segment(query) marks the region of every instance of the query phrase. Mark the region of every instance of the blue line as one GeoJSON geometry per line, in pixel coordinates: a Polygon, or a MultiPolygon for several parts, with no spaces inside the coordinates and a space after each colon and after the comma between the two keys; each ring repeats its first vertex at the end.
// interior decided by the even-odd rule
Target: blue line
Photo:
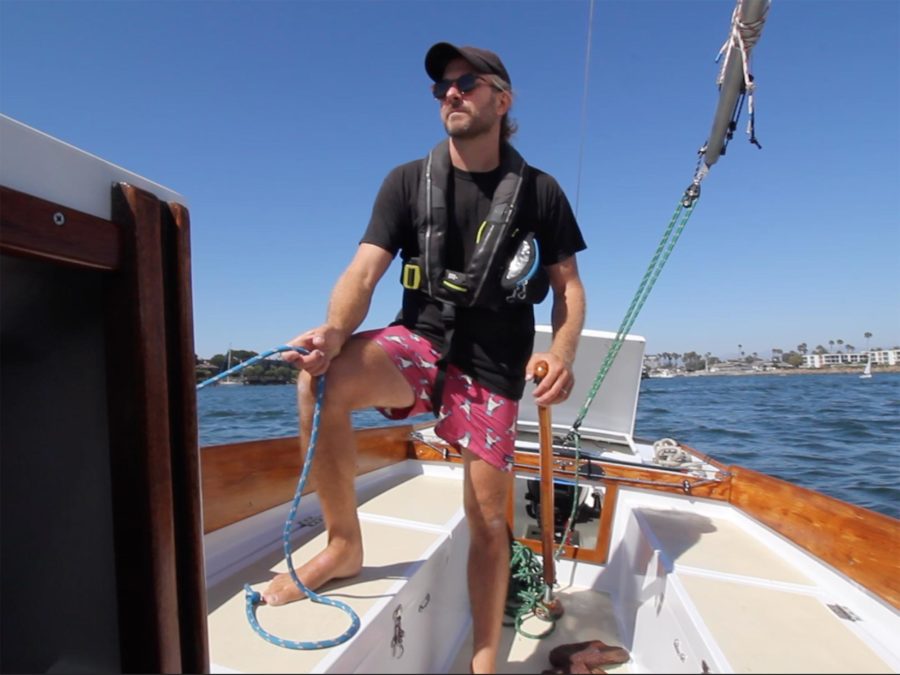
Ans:
{"type": "MultiPolygon", "coordinates": [[[[321,410],[325,391],[325,374],[318,377],[315,405],[309,446],[289,514],[283,529],[283,543],[286,561],[290,575],[298,589],[314,602],[339,608],[349,615],[352,624],[345,632],[335,638],[316,641],[296,641],[283,639],[268,632],[261,627],[256,616],[256,608],[262,601],[260,593],[253,590],[247,583],[244,587],[246,616],[253,629],[263,638],[271,643],[284,648],[299,650],[309,650],[327,648],[339,645],[353,637],[360,629],[360,619],[351,607],[344,602],[320,595],[307,588],[300,580],[293,566],[290,541],[290,536],[299,506],[302,493],[310,471],[317,443],[321,410]]],[[[287,351],[296,351],[303,354],[309,354],[308,350],[298,347],[283,345],[253,357],[197,385],[198,390],[276,353],[287,351]]]]}

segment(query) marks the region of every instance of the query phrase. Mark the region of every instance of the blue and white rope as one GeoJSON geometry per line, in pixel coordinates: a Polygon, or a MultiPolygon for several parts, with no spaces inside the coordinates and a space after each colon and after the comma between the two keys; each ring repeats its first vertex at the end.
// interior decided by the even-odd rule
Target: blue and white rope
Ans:
{"type": "MultiPolygon", "coordinates": [[[[353,609],[344,602],[320,595],[307,588],[300,580],[296,573],[293,565],[290,538],[300,501],[312,464],[318,438],[319,423],[325,388],[325,374],[318,378],[310,439],[306,458],[303,465],[289,514],[283,529],[283,544],[288,571],[297,588],[307,596],[311,601],[339,608],[349,615],[351,623],[347,630],[335,638],[315,641],[297,641],[283,639],[268,632],[261,627],[256,616],[256,608],[262,601],[261,594],[251,588],[249,584],[244,585],[246,615],[253,629],[264,639],[281,647],[298,650],[308,650],[328,648],[339,645],[353,637],[360,629],[360,619],[353,609]]],[[[197,385],[198,390],[260,360],[277,353],[288,351],[295,351],[305,354],[309,352],[303,348],[284,345],[258,355],[197,385]]]]}

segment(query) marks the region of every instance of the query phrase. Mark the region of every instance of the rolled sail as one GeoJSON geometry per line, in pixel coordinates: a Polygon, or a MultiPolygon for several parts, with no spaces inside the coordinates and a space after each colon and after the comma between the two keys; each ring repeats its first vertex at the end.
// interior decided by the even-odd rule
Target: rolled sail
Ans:
{"type": "Polygon", "coordinates": [[[732,19],[731,31],[723,49],[724,61],[718,80],[720,95],[708,140],[701,152],[703,161],[707,168],[711,167],[724,152],[727,142],[734,130],[741,95],[747,92],[749,82],[752,89],[749,68],[750,52],[758,40],[770,5],[770,0],[738,0],[732,19]]]}

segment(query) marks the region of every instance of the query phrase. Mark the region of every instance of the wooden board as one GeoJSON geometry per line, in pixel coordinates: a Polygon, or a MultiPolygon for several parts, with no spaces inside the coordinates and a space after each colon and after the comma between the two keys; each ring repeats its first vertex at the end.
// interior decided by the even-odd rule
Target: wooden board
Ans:
{"type": "MultiPolygon", "coordinates": [[[[201,467],[204,525],[204,532],[207,533],[289,501],[294,497],[301,468],[301,458],[298,436],[210,446],[201,449],[201,467]]],[[[358,446],[357,475],[361,475],[385,466],[405,460],[409,453],[409,437],[412,425],[397,426],[358,430],[356,436],[358,446]]],[[[304,494],[315,490],[315,481],[311,478],[305,487],[304,494]]]]}
{"type": "Polygon", "coordinates": [[[884,515],[746,468],[734,466],[729,468],[733,476],[730,502],[745,512],[802,547],[900,609],[900,521],[884,515]]]}

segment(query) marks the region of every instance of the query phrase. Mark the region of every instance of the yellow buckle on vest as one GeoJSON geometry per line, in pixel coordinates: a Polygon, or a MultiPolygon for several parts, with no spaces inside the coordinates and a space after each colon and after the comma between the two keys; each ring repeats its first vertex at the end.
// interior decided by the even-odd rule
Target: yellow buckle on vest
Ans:
{"type": "Polygon", "coordinates": [[[402,284],[404,288],[416,290],[421,286],[421,269],[418,265],[411,263],[406,263],[403,268],[402,279],[402,284]]]}

